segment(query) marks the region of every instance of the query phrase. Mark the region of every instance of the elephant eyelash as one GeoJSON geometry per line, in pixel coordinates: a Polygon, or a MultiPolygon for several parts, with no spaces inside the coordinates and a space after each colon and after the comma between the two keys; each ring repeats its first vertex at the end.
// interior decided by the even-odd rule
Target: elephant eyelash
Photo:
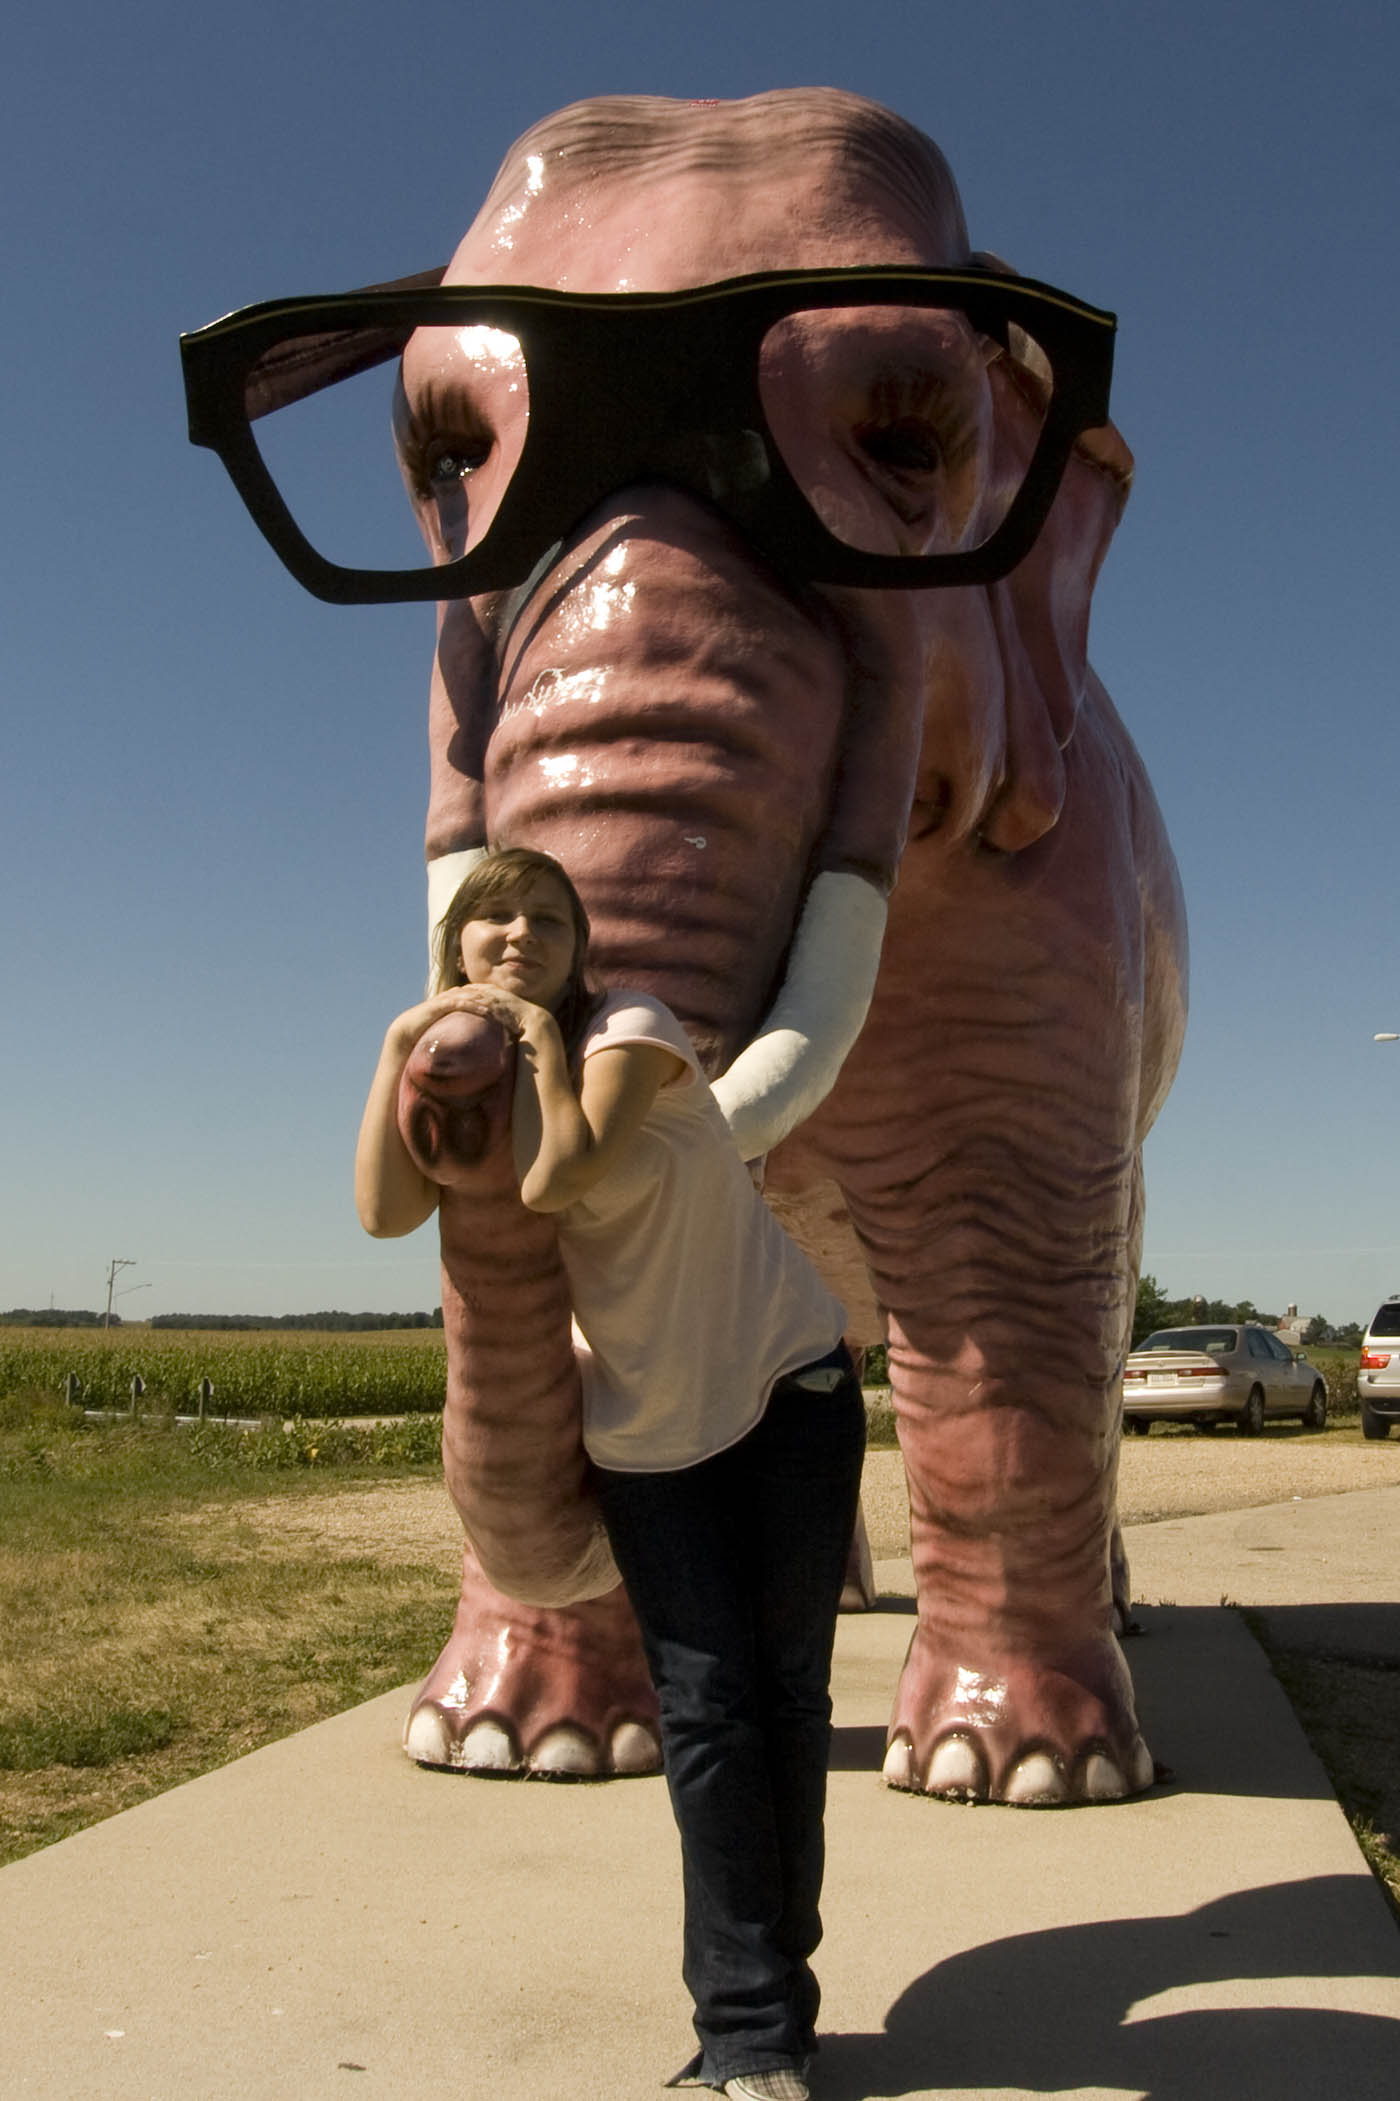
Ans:
{"type": "Polygon", "coordinates": [[[480,468],[490,455],[495,439],[457,394],[443,403],[436,398],[436,391],[430,383],[425,386],[396,433],[399,454],[414,493],[422,500],[430,500],[446,481],[457,481],[480,468]],[[447,458],[459,459],[463,465],[449,476],[441,477],[434,471],[447,458]]]}

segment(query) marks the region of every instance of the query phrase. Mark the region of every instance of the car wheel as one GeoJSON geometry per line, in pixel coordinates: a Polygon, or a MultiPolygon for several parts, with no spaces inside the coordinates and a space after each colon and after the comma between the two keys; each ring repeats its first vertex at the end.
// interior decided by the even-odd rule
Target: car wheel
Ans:
{"type": "Polygon", "coordinates": [[[1327,1396],[1325,1387],[1320,1381],[1313,1387],[1308,1404],[1302,1416],[1302,1425],[1306,1430],[1319,1431],[1325,1428],[1327,1419],[1327,1396]]]}
{"type": "Polygon", "coordinates": [[[1362,1429],[1364,1438],[1370,1441],[1382,1441],[1388,1438],[1390,1425],[1388,1420],[1377,1416],[1363,1405],[1362,1410],[1362,1429]]]}
{"type": "Polygon", "coordinates": [[[1124,1427],[1125,1433],[1136,1436],[1145,1436],[1149,1433],[1151,1424],[1150,1419],[1134,1415],[1124,1417],[1124,1427]]]}
{"type": "Polygon", "coordinates": [[[1250,1393],[1244,1407],[1237,1417],[1237,1426],[1241,1434],[1253,1437],[1260,1434],[1263,1428],[1265,1403],[1262,1389],[1256,1386],[1250,1393]]]}

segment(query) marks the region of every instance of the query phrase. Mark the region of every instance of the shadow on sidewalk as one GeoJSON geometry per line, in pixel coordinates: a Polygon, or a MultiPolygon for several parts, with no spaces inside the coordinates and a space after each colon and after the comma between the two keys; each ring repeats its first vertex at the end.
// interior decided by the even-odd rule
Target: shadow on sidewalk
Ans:
{"type": "Polygon", "coordinates": [[[1244,1609],[1247,1622],[1261,1622],[1272,1647],[1334,1661],[1354,1662],[1384,1669],[1400,1669],[1400,1603],[1359,1602],[1347,1604],[1252,1605],[1244,1609]]]}
{"type": "Polygon", "coordinates": [[[1232,1982],[1299,1978],[1295,1996],[1321,1996],[1311,1980],[1351,1977],[1348,1949],[1374,1935],[1375,1919],[1360,1915],[1382,1899],[1358,1878],[1325,1877],[1250,1890],[1179,1916],[1122,1919],[1001,1939],[943,1962],[913,1981],[890,2006],[883,2033],[824,2035],[817,2070],[820,2101],[934,2094],[947,2089],[1053,2093],[1085,2088],[1119,2090],[1157,2101],[1318,2101],[1319,2096],[1344,2093],[1350,2101],[1394,2101],[1400,2057],[1400,2021],[1376,2014],[1292,2006],[1231,2008],[1232,1982]]]}

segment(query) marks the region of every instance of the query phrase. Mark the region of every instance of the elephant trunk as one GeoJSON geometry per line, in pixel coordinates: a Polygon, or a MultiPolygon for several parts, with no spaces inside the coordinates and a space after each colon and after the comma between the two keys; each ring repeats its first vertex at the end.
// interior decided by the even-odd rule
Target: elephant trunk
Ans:
{"type": "Polygon", "coordinates": [[[449,1364],[442,1445],[447,1483],[483,1570],[496,1589],[529,1605],[554,1606],[602,1596],[619,1580],[586,1479],[578,1379],[570,1338],[570,1304],[553,1222],[521,1204],[508,1140],[514,1053],[498,1023],[462,1013],[435,1024],[408,1061],[400,1091],[399,1128],[420,1169],[442,1185],[443,1314],[449,1364]]]}
{"type": "MultiPolygon", "coordinates": [[[[878,744],[897,779],[884,809],[869,755],[875,698],[830,607],[800,598],[760,568],[722,520],[673,490],[635,492],[643,519],[620,498],[497,637],[500,668],[485,745],[484,816],[489,842],[550,851],[577,881],[592,923],[591,967],[602,984],[646,990],[665,1001],[687,1027],[711,1075],[728,1067],[769,1011],[792,955],[809,980],[850,977],[853,996],[777,1005],[774,1036],[802,1040],[813,1015],[843,1053],[865,1013],[883,926],[883,890],[903,837],[918,711],[904,692],[897,726],[878,744]],[[794,940],[809,891],[821,891],[813,941],[794,940]],[[850,911],[841,885],[863,894],[850,911]]],[[[424,1169],[439,1182],[451,1372],[444,1444],[452,1492],[490,1580],[513,1597],[559,1600],[594,1569],[595,1512],[586,1494],[567,1294],[551,1223],[522,1209],[504,1136],[496,1134],[480,1159],[424,1169]]],[[[496,1112],[452,1098],[445,1071],[417,1112],[431,1132],[433,1114],[465,1138],[486,1130],[496,1112]]],[[[800,1114],[812,1105],[811,1088],[784,1067],[781,1083],[800,1114]]]]}
{"type": "Polygon", "coordinates": [[[726,1067],[760,1021],[778,984],[808,883],[818,865],[837,782],[848,699],[846,664],[824,606],[799,601],[757,565],[722,521],[676,491],[622,492],[508,636],[486,760],[485,815],[491,844],[528,844],[553,853],[577,881],[593,922],[592,963],[602,982],[649,991],[672,1007],[687,1027],[710,1073],[726,1067]]]}

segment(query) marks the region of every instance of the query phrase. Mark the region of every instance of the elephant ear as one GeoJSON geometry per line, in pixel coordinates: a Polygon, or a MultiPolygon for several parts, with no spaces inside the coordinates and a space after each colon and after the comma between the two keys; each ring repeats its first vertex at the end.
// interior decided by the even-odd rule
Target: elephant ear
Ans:
{"type": "MultiPolygon", "coordinates": [[[[273,344],[251,367],[245,380],[245,405],[249,419],[256,419],[300,401],[317,392],[400,356],[412,328],[387,326],[337,330],[293,337],[289,342],[273,344]]],[[[427,290],[438,287],[445,273],[445,265],[396,280],[356,288],[359,293],[427,290]]]]}
{"type": "MultiPolygon", "coordinates": [[[[1010,575],[986,589],[1001,654],[1005,684],[1006,756],[1004,783],[981,826],[984,839],[1007,852],[1024,848],[1049,830],[1058,818],[1065,792],[1063,751],[1072,737],[1088,674],[1087,643],[1091,595],[1103,557],[1128,496],[1133,470],[1132,454],[1111,422],[1079,437],[1048,517],[1031,552],[1010,575]]],[[[1049,389],[1049,371],[1040,350],[1014,327],[1008,345],[988,370],[997,410],[998,446],[997,475],[1022,476],[1036,441],[1049,389]]],[[[1008,265],[985,253],[974,258],[981,266],[1009,274],[1008,265]]]]}

